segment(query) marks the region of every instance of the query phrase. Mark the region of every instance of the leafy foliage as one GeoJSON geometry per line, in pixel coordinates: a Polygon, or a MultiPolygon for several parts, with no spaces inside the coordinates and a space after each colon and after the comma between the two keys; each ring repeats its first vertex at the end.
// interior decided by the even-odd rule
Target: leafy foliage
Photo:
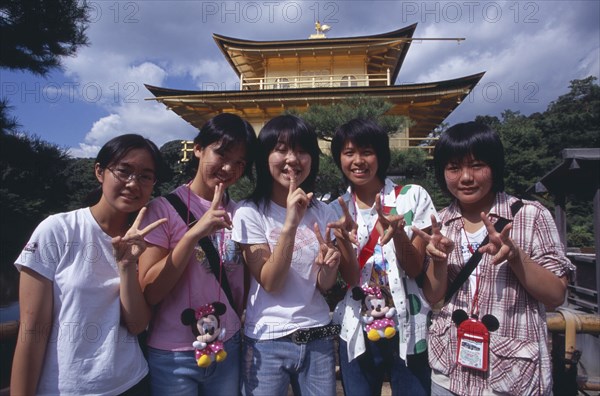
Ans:
{"type": "Polygon", "coordinates": [[[565,148],[575,148],[600,147],[600,87],[595,82],[597,77],[591,76],[581,80],[572,80],[569,87],[570,91],[566,94],[561,96],[549,105],[547,110],[543,115],[535,117],[538,125],[548,146],[547,156],[558,158],[561,150],[565,148]]]}
{"type": "Polygon", "coordinates": [[[410,125],[410,121],[407,117],[385,115],[394,105],[384,100],[371,98],[364,95],[361,95],[350,98],[345,101],[326,106],[322,105],[311,105],[307,111],[300,114],[295,111],[287,111],[287,113],[297,114],[314,127],[319,138],[326,141],[331,141],[337,127],[355,118],[371,118],[376,120],[382,128],[391,134],[396,132],[410,125]]]}
{"type": "Polygon", "coordinates": [[[533,184],[553,166],[554,161],[546,155],[548,149],[542,133],[531,119],[522,115],[518,112],[507,110],[502,113],[502,121],[497,124],[496,130],[501,137],[505,150],[505,182],[507,191],[518,196],[524,196],[527,189],[533,184]]]}
{"type": "Polygon", "coordinates": [[[317,198],[323,199],[328,202],[335,199],[342,194],[343,194],[346,189],[346,183],[343,177],[342,172],[338,169],[330,155],[321,155],[319,165],[319,170],[316,182],[315,194],[317,198]],[[330,197],[326,197],[328,193],[330,197]]]}
{"type": "Polygon", "coordinates": [[[61,66],[61,57],[74,55],[79,47],[88,44],[85,32],[89,20],[88,13],[89,6],[84,2],[75,0],[3,0],[0,7],[0,34],[2,38],[0,42],[0,67],[19,70],[26,70],[44,76],[52,69],[61,66]]]}
{"type": "Polygon", "coordinates": [[[161,182],[156,186],[154,194],[158,196],[167,194],[179,186],[186,183],[193,178],[195,174],[195,170],[191,161],[185,162],[180,161],[183,157],[181,140],[172,140],[160,147],[160,150],[166,163],[171,167],[171,178],[161,182]]]}
{"type": "Polygon", "coordinates": [[[0,257],[1,266],[12,265],[18,254],[23,247],[32,231],[39,222],[49,215],[63,210],[69,197],[64,171],[69,161],[66,150],[42,140],[38,137],[12,133],[0,133],[0,178],[1,182],[0,195],[0,239],[2,246],[0,257]]]}
{"type": "Polygon", "coordinates": [[[10,109],[13,107],[9,105],[7,98],[2,98],[0,101],[0,133],[7,134],[12,131],[16,131],[19,127],[18,121],[17,121],[16,117],[8,115],[10,109]]]}
{"type": "Polygon", "coordinates": [[[85,200],[88,194],[98,187],[99,183],[94,174],[94,159],[90,158],[70,158],[67,163],[64,173],[66,188],[69,193],[65,207],[65,211],[75,210],[84,206],[85,200]]]}

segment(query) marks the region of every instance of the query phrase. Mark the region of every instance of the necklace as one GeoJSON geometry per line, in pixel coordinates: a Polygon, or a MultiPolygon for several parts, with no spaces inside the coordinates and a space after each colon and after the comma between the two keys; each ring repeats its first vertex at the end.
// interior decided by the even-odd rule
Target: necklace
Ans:
{"type": "Polygon", "coordinates": [[[461,216],[461,218],[463,233],[467,242],[467,247],[470,253],[473,254],[474,254],[474,250],[473,246],[469,240],[466,230],[464,220],[461,216]]]}
{"type": "MultiPolygon", "coordinates": [[[[473,276],[475,277],[475,281],[472,304],[471,305],[471,315],[478,314],[479,312],[478,301],[480,280],[481,276],[479,267],[478,265],[475,269],[473,276]]],[[[473,245],[470,241],[465,226],[464,219],[465,218],[461,217],[462,229],[464,235],[467,243],[467,247],[472,256],[475,252],[475,249],[473,245]]]]}

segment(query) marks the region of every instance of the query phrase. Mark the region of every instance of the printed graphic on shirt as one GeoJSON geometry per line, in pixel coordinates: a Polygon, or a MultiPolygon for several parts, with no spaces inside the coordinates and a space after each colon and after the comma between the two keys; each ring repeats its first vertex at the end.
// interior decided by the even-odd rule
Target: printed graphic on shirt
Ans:
{"type": "MultiPolygon", "coordinates": [[[[306,226],[300,225],[296,231],[295,239],[293,245],[289,247],[293,249],[291,264],[298,274],[305,279],[309,279],[312,271],[313,265],[317,255],[318,243],[314,231],[306,226]]],[[[276,244],[281,232],[281,228],[275,228],[270,233],[268,239],[273,246],[276,244]]]]}
{"type": "Polygon", "coordinates": [[[387,273],[389,268],[389,263],[385,258],[382,249],[381,245],[375,244],[374,252],[371,258],[367,262],[373,262],[371,277],[371,283],[378,286],[387,286],[389,281],[387,273]]]}
{"type": "MultiPolygon", "coordinates": [[[[231,272],[243,264],[243,260],[239,244],[231,239],[231,233],[221,234],[223,233],[218,233],[211,236],[211,241],[213,245],[217,250],[222,261],[222,265],[226,272],[231,272]]],[[[211,269],[210,264],[206,258],[206,254],[200,246],[196,245],[194,249],[196,259],[208,273],[212,272],[211,269]]]]}
{"type": "Polygon", "coordinates": [[[36,242],[30,242],[32,243],[28,243],[24,248],[24,250],[33,253],[35,253],[38,247],[38,243],[36,242]]]}

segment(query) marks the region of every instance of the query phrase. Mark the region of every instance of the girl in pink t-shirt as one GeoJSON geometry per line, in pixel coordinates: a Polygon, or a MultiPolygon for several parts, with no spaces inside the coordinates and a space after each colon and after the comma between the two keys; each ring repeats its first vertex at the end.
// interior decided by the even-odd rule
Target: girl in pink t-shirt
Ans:
{"type": "Polygon", "coordinates": [[[148,333],[148,361],[150,369],[150,380],[153,394],[237,394],[239,390],[240,364],[240,318],[243,308],[244,286],[244,265],[236,245],[231,239],[231,222],[235,205],[224,192],[244,174],[250,177],[256,136],[251,124],[235,115],[223,113],[208,121],[194,140],[194,157],[198,162],[196,174],[191,182],[176,189],[167,198],[161,197],[150,202],[146,221],[166,217],[169,221],[147,236],[148,248],[140,259],[140,280],[145,297],[154,310],[148,333]],[[225,353],[219,353],[217,358],[211,354],[212,362],[195,358],[199,350],[209,350],[213,342],[224,342],[225,353]],[[222,304],[224,309],[215,309],[222,304]]]}

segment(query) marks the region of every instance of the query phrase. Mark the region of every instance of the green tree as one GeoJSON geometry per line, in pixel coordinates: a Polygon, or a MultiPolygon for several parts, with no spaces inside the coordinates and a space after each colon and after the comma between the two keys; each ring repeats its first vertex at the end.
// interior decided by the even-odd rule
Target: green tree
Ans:
{"type": "Polygon", "coordinates": [[[66,150],[50,143],[46,142],[35,136],[31,137],[24,134],[9,134],[2,132],[0,136],[0,219],[0,240],[2,244],[0,255],[0,264],[3,269],[12,264],[25,244],[29,236],[38,223],[49,215],[63,210],[65,205],[69,200],[69,193],[64,174],[69,158],[66,150]]]}
{"type": "MultiPolygon", "coordinates": [[[[551,103],[543,114],[534,114],[530,116],[539,128],[548,147],[545,156],[550,164],[540,176],[551,170],[554,165],[558,165],[561,161],[560,151],[567,148],[579,148],[600,147],[600,87],[597,83],[597,78],[592,75],[584,79],[570,81],[569,92],[551,103]]],[[[567,230],[568,246],[575,247],[593,246],[593,217],[589,213],[593,213],[592,202],[570,194],[566,207],[567,215],[567,230]]]]}
{"type": "Polygon", "coordinates": [[[17,119],[13,116],[9,116],[9,110],[13,107],[9,105],[8,100],[4,99],[0,99],[0,133],[5,134],[11,133],[11,131],[16,131],[19,127],[17,119]]]}
{"type": "Polygon", "coordinates": [[[5,68],[19,70],[26,70],[44,76],[51,70],[61,66],[61,57],[74,55],[79,47],[89,44],[85,32],[89,19],[88,13],[89,7],[85,1],[73,0],[3,0],[0,6],[0,54],[0,68],[5,68]]]}
{"type": "Polygon", "coordinates": [[[553,164],[552,159],[547,157],[547,147],[542,133],[534,121],[518,112],[507,110],[502,113],[502,120],[495,128],[501,137],[505,150],[505,182],[507,191],[518,196],[524,196],[528,188],[550,169],[553,164]]]}
{"type": "Polygon", "coordinates": [[[181,160],[183,157],[181,140],[172,140],[159,147],[164,160],[169,165],[171,172],[170,178],[160,183],[155,190],[155,195],[163,195],[167,194],[179,186],[187,182],[193,178],[195,174],[192,161],[182,162],[181,160]]]}
{"type": "Polygon", "coordinates": [[[90,158],[70,158],[63,172],[68,193],[68,200],[60,211],[71,211],[85,206],[86,198],[89,194],[99,186],[99,182],[94,175],[94,159],[90,158]]]}
{"type": "Polygon", "coordinates": [[[323,199],[325,201],[329,202],[335,199],[342,194],[346,189],[346,184],[344,179],[342,173],[335,164],[332,157],[329,155],[320,155],[319,170],[317,178],[315,191],[317,198],[323,199]]]}
{"type": "Polygon", "coordinates": [[[335,131],[339,126],[355,118],[371,118],[376,120],[383,129],[392,134],[410,125],[410,121],[407,117],[401,116],[393,116],[385,114],[394,106],[391,103],[381,99],[375,99],[364,95],[361,95],[350,98],[344,102],[340,102],[330,105],[311,105],[306,112],[300,113],[296,111],[288,111],[288,113],[297,114],[314,127],[319,138],[326,141],[331,141],[335,131]]]}
{"type": "Polygon", "coordinates": [[[550,104],[547,109],[541,116],[534,115],[539,127],[548,146],[548,156],[555,158],[556,163],[560,162],[560,151],[565,148],[575,148],[600,147],[600,86],[596,83],[597,77],[591,76],[581,80],[572,80],[569,87],[570,91],[566,94],[561,96],[550,104]]]}

